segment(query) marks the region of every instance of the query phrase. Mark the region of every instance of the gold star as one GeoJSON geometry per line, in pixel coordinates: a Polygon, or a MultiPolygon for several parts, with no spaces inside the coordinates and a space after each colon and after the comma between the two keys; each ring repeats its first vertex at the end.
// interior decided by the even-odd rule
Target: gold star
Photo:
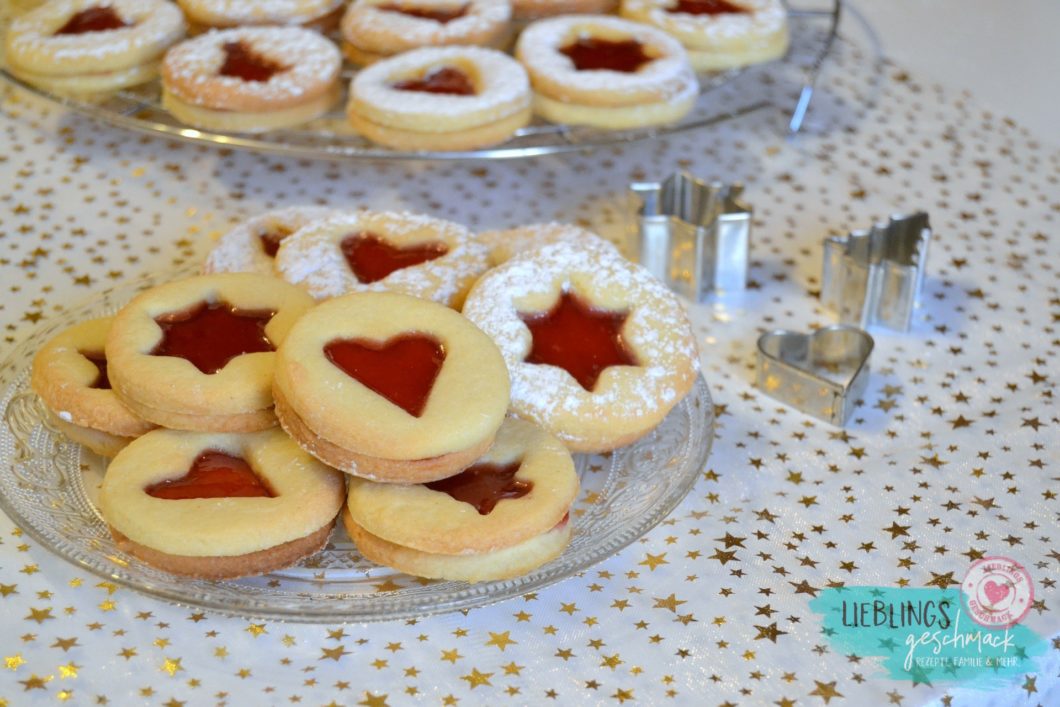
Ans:
{"type": "Polygon", "coordinates": [[[50,677],[46,678],[42,678],[34,674],[28,679],[19,681],[24,687],[24,691],[28,691],[32,689],[46,689],[46,683],[50,681],[50,677]]]}
{"type": "Polygon", "coordinates": [[[756,625],[754,626],[758,631],[758,633],[754,640],[768,639],[775,644],[778,636],[788,633],[777,629],[777,623],[774,622],[767,626],[762,626],[756,625]]]}
{"type": "Polygon", "coordinates": [[[367,692],[366,691],[364,699],[357,704],[367,707],[388,707],[387,699],[387,694],[377,695],[367,692]]]}
{"type": "Polygon", "coordinates": [[[489,641],[486,642],[486,645],[492,645],[498,647],[503,652],[507,646],[516,644],[518,642],[509,638],[510,631],[506,631],[502,633],[497,633],[489,632],[491,637],[489,641]]]}
{"type": "Polygon", "coordinates": [[[789,582],[795,589],[795,594],[808,594],[815,597],[819,589],[808,584],[808,582],[804,580],[798,583],[789,582]]]}
{"type": "Polygon", "coordinates": [[[267,633],[266,624],[258,624],[250,623],[244,630],[249,633],[256,638],[261,635],[267,633]]]}
{"type": "Polygon", "coordinates": [[[4,660],[6,668],[10,670],[16,670],[27,661],[22,658],[21,654],[14,654],[14,655],[5,657],[4,660]]]}
{"type": "Polygon", "coordinates": [[[56,638],[55,642],[50,646],[54,648],[60,648],[65,652],[74,647],[78,647],[77,637],[65,638],[67,639],[60,638],[56,638]]]}
{"type": "Polygon", "coordinates": [[[627,700],[633,700],[634,698],[632,689],[628,690],[622,689],[616,689],[616,692],[611,696],[613,699],[617,699],[620,703],[624,703],[627,700]]]}
{"type": "Polygon", "coordinates": [[[461,677],[461,679],[468,681],[470,688],[473,689],[479,686],[492,686],[489,680],[493,673],[482,673],[473,667],[471,673],[461,677]]]}
{"type": "Polygon", "coordinates": [[[936,586],[944,589],[949,586],[955,584],[960,584],[953,577],[954,572],[951,571],[943,574],[938,574],[931,571],[932,579],[925,584],[925,586],[936,586]]]}
{"type": "Polygon", "coordinates": [[[181,663],[182,658],[177,658],[173,659],[169,658],[165,658],[164,662],[160,667],[160,669],[172,677],[179,671],[183,670],[181,663]]]}
{"type": "Polygon", "coordinates": [[[373,585],[376,592],[382,592],[395,591],[401,589],[402,585],[395,583],[392,579],[388,578],[384,581],[373,585]]]}
{"type": "Polygon", "coordinates": [[[12,594],[17,593],[17,584],[0,584],[0,597],[6,597],[12,594]]]}
{"type": "Polygon", "coordinates": [[[75,663],[72,662],[66,665],[61,665],[58,667],[60,678],[64,679],[69,678],[77,678],[79,666],[75,663]]]}
{"type": "Polygon", "coordinates": [[[844,695],[835,690],[836,681],[825,683],[815,680],[814,681],[816,688],[809,694],[812,696],[818,696],[822,698],[827,705],[833,697],[843,697],[844,695]]]}
{"type": "Polygon", "coordinates": [[[502,667],[506,675],[514,675],[519,676],[523,667],[517,664],[514,661],[502,667]]]}
{"type": "Polygon", "coordinates": [[[653,571],[659,566],[669,562],[665,559],[666,555],[665,552],[658,555],[653,555],[649,553],[646,554],[646,559],[637,564],[647,566],[653,571]]]}
{"type": "Polygon", "coordinates": [[[671,593],[666,599],[656,597],[654,606],[651,608],[660,608],[667,609],[675,613],[678,606],[687,602],[686,601],[677,599],[675,594],[671,593]]]}
{"type": "Polygon", "coordinates": [[[607,667],[613,670],[619,665],[623,663],[618,653],[611,656],[604,656],[600,665],[600,667],[607,667]]]}
{"type": "Polygon", "coordinates": [[[455,665],[455,662],[462,657],[456,649],[446,650],[442,651],[441,660],[444,661],[448,661],[455,665]]]}
{"type": "Polygon", "coordinates": [[[42,609],[31,608],[28,616],[24,617],[25,620],[30,620],[35,621],[40,624],[47,620],[56,618],[51,613],[52,610],[49,606],[48,608],[42,609]]]}
{"type": "Polygon", "coordinates": [[[345,655],[349,654],[345,649],[345,645],[341,644],[336,647],[330,649],[326,648],[322,648],[322,656],[317,660],[331,659],[337,662],[345,655]]]}

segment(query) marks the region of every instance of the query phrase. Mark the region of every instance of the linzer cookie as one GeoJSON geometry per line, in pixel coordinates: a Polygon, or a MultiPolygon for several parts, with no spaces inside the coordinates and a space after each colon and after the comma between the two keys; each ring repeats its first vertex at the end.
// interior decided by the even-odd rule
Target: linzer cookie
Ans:
{"type": "Polygon", "coordinates": [[[697,81],[681,44],[660,30],[619,18],[588,15],[570,15],[534,22],[523,31],[517,43],[516,55],[529,74],[534,93],[534,112],[551,121],[615,129],[670,123],[681,118],[693,108],[699,89],[697,81]]]}
{"type": "Polygon", "coordinates": [[[334,27],[342,10],[344,0],[177,0],[178,5],[182,8],[190,20],[201,27],[231,27],[251,25],[302,25],[322,29],[334,27]]]}
{"type": "Polygon", "coordinates": [[[352,62],[364,65],[413,49],[432,46],[473,45],[499,48],[509,37],[511,7],[508,0],[356,0],[349,7],[342,20],[343,51],[352,62]]]}
{"type": "Polygon", "coordinates": [[[316,32],[298,27],[246,27],[205,33],[173,47],[166,55],[162,67],[162,106],[183,122],[197,127],[238,132],[259,132],[301,124],[321,115],[337,102],[340,94],[339,75],[342,55],[333,44],[316,32]]]}
{"type": "Polygon", "coordinates": [[[503,359],[490,339],[457,312],[437,303],[400,294],[370,292],[347,295],[321,303],[301,318],[278,350],[274,387],[277,415],[285,430],[306,450],[329,465],[356,476],[387,482],[415,483],[445,478],[470,465],[489,448],[507,410],[509,383],[503,359]]]}
{"type": "Polygon", "coordinates": [[[531,115],[530,85],[523,67],[504,53],[480,47],[440,47],[417,49],[376,63],[357,73],[351,84],[346,116],[355,130],[372,141],[397,149],[450,151],[484,148],[504,141],[529,122],[531,115]]]}
{"type": "Polygon", "coordinates": [[[312,222],[281,244],[275,261],[278,272],[286,281],[302,286],[318,300],[357,291],[392,291],[429,299],[458,308],[474,282],[489,266],[485,247],[475,241],[467,229],[457,224],[424,215],[405,212],[365,211],[337,215],[312,222]]]}
{"type": "Polygon", "coordinates": [[[276,275],[275,258],[282,241],[295,232],[312,222],[324,219],[338,212],[322,207],[291,207],[265,213],[243,222],[221,237],[208,256],[203,266],[203,273],[224,272],[254,272],[265,275],[276,275]]]}
{"type": "Polygon", "coordinates": [[[53,424],[74,441],[103,456],[112,457],[133,439],[153,429],[154,425],[142,419],[125,406],[111,388],[104,346],[112,322],[110,317],[81,322],[61,332],[45,344],[34,357],[30,384],[51,414],[53,424]]]}
{"type": "Polygon", "coordinates": [[[173,574],[212,579],[260,574],[287,566],[321,549],[327,541],[344,498],[343,476],[309,456],[278,428],[251,434],[209,434],[156,430],[136,440],[115,457],[108,468],[100,494],[100,509],[120,549],[173,574]]]}
{"type": "Polygon", "coordinates": [[[511,409],[516,415],[539,423],[562,440],[572,451],[601,452],[629,444],[655,428],[692,387],[699,367],[694,337],[683,308],[675,296],[642,268],[606,251],[580,248],[573,243],[557,243],[510,260],[482,276],[469,295],[462,312],[496,342],[508,366],[512,382],[511,409]]]}
{"type": "Polygon", "coordinates": [[[625,18],[657,27],[679,40],[686,48],[692,66],[698,71],[727,69],[771,60],[783,56],[789,44],[786,9],[779,0],[623,0],[620,11],[625,18]]]}
{"type": "Polygon", "coordinates": [[[158,76],[160,59],[165,50],[184,35],[185,24],[179,9],[162,0],[51,0],[13,20],[6,36],[5,47],[7,68],[16,76],[30,83],[50,91],[79,94],[109,91],[150,81],[158,76]]]}
{"type": "Polygon", "coordinates": [[[312,298],[298,288],[276,278],[247,273],[226,273],[194,277],[157,286],[136,297],[115,316],[105,347],[110,383],[123,402],[141,417],[164,427],[196,431],[243,432],[260,430],[275,425],[271,386],[276,347],[281,344],[294,322],[313,304],[312,298]]]}
{"type": "Polygon", "coordinates": [[[558,440],[531,423],[509,417],[501,427],[489,452],[461,473],[434,483],[406,485],[382,484],[351,477],[343,522],[364,557],[417,576],[469,581],[497,580],[523,574],[560,554],[570,538],[569,509],[580,487],[570,454],[558,440]]]}

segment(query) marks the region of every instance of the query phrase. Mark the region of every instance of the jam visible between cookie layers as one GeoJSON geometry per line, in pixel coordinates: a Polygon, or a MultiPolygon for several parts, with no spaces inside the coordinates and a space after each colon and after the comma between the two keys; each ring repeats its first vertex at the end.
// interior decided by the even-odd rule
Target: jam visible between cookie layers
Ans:
{"type": "Polygon", "coordinates": [[[266,497],[271,498],[275,496],[254,472],[245,460],[218,450],[205,450],[195,460],[186,475],[176,479],[171,479],[145,487],[145,492],[152,497],[169,500],[236,497],[266,497]]]}
{"type": "Polygon", "coordinates": [[[224,43],[223,48],[225,59],[218,73],[223,76],[236,77],[249,82],[267,82],[275,75],[287,71],[288,67],[259,54],[242,41],[224,43]]]}
{"type": "Polygon", "coordinates": [[[260,234],[259,237],[264,253],[271,258],[275,258],[282,241],[293,232],[289,229],[278,227],[260,234]]]}
{"type": "Polygon", "coordinates": [[[418,7],[414,4],[392,3],[375,6],[379,10],[403,14],[419,18],[432,20],[444,24],[466,15],[468,10],[468,4],[464,4],[450,8],[434,8],[418,7]]]}
{"type": "Polygon", "coordinates": [[[433,68],[420,79],[409,79],[391,84],[392,88],[404,91],[411,91],[441,94],[471,96],[477,93],[475,86],[468,75],[458,68],[449,66],[433,68]]]}
{"type": "Polygon", "coordinates": [[[158,356],[173,356],[186,359],[204,374],[212,374],[222,369],[231,360],[243,354],[275,351],[274,347],[265,334],[265,327],[276,312],[270,311],[250,311],[238,310],[226,302],[208,303],[204,302],[184,311],[165,314],[155,319],[163,333],[162,339],[150,354],[158,356]]]}
{"type": "Polygon", "coordinates": [[[675,4],[667,7],[666,12],[673,14],[708,15],[712,16],[726,14],[748,14],[748,9],[737,4],[722,0],[677,0],[675,4]]]}
{"type": "Polygon", "coordinates": [[[336,339],[325,345],[323,351],[328,360],[348,375],[413,416],[420,417],[430,396],[432,388],[445,360],[446,353],[442,344],[432,337],[416,333],[409,333],[392,338],[384,343],[362,339],[336,339]]]}
{"type": "Polygon", "coordinates": [[[613,40],[583,35],[560,48],[559,52],[569,57],[578,71],[597,70],[608,70],[625,73],[634,73],[655,58],[644,52],[644,45],[635,39],[613,40]]]}
{"type": "Polygon", "coordinates": [[[424,484],[427,488],[445,493],[457,500],[474,506],[480,515],[488,515],[500,500],[510,498],[521,498],[533,489],[533,483],[515,479],[514,477],[520,467],[521,461],[507,465],[477,464],[452,477],[424,484]]]}
{"type": "Polygon", "coordinates": [[[123,20],[111,6],[94,6],[85,9],[71,16],[64,25],[55,31],[54,35],[72,35],[113,30],[132,26],[123,20]]]}
{"type": "Polygon", "coordinates": [[[444,256],[448,251],[446,244],[434,242],[403,247],[395,246],[371,232],[361,232],[346,237],[341,242],[340,247],[351,270],[361,283],[373,283],[386,277],[395,271],[406,268],[444,256]]]}
{"type": "Polygon", "coordinates": [[[87,352],[79,351],[81,355],[96,366],[98,374],[94,381],[89,387],[95,389],[110,390],[111,386],[108,375],[107,361],[104,353],[96,351],[87,352]]]}
{"type": "Polygon", "coordinates": [[[532,348],[524,361],[530,363],[556,366],[567,370],[585,390],[592,391],[601,373],[610,366],[637,366],[637,362],[623,341],[621,331],[629,312],[616,312],[594,308],[575,294],[564,292],[550,311],[543,313],[520,313],[520,317],[530,330],[532,337],[532,348]]]}

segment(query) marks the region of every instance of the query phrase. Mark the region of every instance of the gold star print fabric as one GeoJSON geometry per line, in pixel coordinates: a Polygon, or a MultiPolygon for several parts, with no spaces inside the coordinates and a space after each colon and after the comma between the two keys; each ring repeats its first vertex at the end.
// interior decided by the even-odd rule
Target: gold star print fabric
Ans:
{"type": "MultiPolygon", "coordinates": [[[[748,705],[974,704],[977,697],[941,680],[896,682],[882,678],[872,659],[837,652],[808,604],[826,588],[847,585],[944,588],[957,585],[975,559],[1004,554],[1028,568],[1036,594],[1025,624],[1051,641],[1040,669],[994,691],[997,704],[1038,704],[1059,688],[1060,421],[1056,404],[1060,354],[1060,153],[1002,116],[978,108],[972,97],[926,83],[844,41],[829,64],[803,136],[785,140],[778,110],[761,111],[707,130],[564,157],[501,163],[333,163],[203,148],[136,135],[89,121],[7,86],[0,97],[0,178],[0,356],[82,298],[139,274],[193,267],[228,226],[267,209],[298,204],[413,209],[484,229],[556,219],[582,224],[618,242],[624,232],[624,192],[629,181],[660,178],[682,167],[706,178],[743,182],[756,214],[748,291],[690,311],[716,407],[716,437],[710,459],[687,499],[655,529],[601,563],[556,585],[498,604],[439,616],[376,624],[306,624],[237,617],[156,600],[61,560],[6,517],[0,519],[0,705],[289,705],[663,704],[748,705]],[[839,430],[784,406],[753,388],[755,340],[766,329],[806,330],[833,322],[817,301],[822,242],[895,212],[929,210],[935,232],[921,308],[908,335],[877,331],[872,377],[848,427],[839,430]]],[[[748,91],[785,105],[792,87],[752,77],[748,91]]]]}

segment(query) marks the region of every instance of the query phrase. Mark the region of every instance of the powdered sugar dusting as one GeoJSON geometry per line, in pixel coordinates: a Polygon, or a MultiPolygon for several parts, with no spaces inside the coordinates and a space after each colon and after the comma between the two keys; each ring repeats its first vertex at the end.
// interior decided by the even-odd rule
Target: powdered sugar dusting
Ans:
{"type": "Polygon", "coordinates": [[[341,54],[332,43],[314,31],[295,27],[246,27],[226,30],[213,30],[177,45],[166,54],[163,64],[163,73],[168,90],[186,102],[207,107],[224,109],[229,107],[225,102],[225,96],[248,97],[280,103],[305,96],[311,91],[319,92],[336,78],[341,65],[341,54]],[[247,81],[235,76],[225,76],[218,73],[225,60],[224,44],[231,42],[244,44],[258,55],[287,68],[274,74],[266,81],[247,81]]]}
{"type": "Polygon", "coordinates": [[[291,234],[312,222],[337,214],[336,210],[320,207],[292,207],[265,213],[241,223],[223,236],[209,254],[203,266],[203,273],[224,272],[255,272],[268,275],[276,275],[274,259],[265,252],[261,239],[261,235],[281,231],[291,234]]]}
{"type": "Polygon", "coordinates": [[[607,415],[611,418],[645,418],[674,406],[691,385],[690,375],[698,370],[698,357],[691,328],[680,302],[668,289],[646,271],[612,251],[580,248],[575,243],[561,242],[513,258],[482,277],[470,293],[462,313],[491,337],[500,349],[510,370],[513,411],[541,422],[563,436],[550,422],[563,413],[581,416],[607,415]],[[568,372],[558,367],[528,363],[524,360],[533,344],[531,334],[518,315],[530,298],[549,307],[560,291],[573,290],[595,306],[629,312],[621,334],[640,365],[605,369],[594,391],[585,391],[568,372]]]}
{"type": "Polygon", "coordinates": [[[577,244],[584,249],[604,249],[617,254],[617,248],[610,242],[605,240],[592,232],[572,224],[553,222],[523,226],[504,230],[481,232],[476,238],[490,249],[490,260],[492,265],[498,265],[519,254],[526,253],[553,243],[562,242],[569,242],[577,244]]]}
{"type": "Polygon", "coordinates": [[[402,117],[422,116],[426,119],[439,115],[451,116],[481,112],[488,115],[491,122],[523,110],[530,105],[529,80],[523,67],[512,58],[499,51],[480,47],[427,47],[408,52],[376,63],[357,73],[351,85],[351,103],[362,102],[402,117]],[[455,95],[399,90],[391,85],[397,81],[424,74],[435,68],[450,66],[461,68],[466,64],[478,92],[474,95],[455,95]]]}
{"type": "Polygon", "coordinates": [[[664,95],[685,88],[692,73],[685,50],[679,42],[662,31],[646,25],[615,17],[587,15],[569,15],[533,22],[521,33],[517,46],[517,56],[532,74],[542,74],[579,92],[601,91],[620,92],[663,91],[664,95]],[[609,38],[633,39],[645,46],[649,53],[657,57],[634,72],[629,73],[606,70],[577,70],[569,57],[559,51],[563,46],[581,36],[591,36],[602,33],[609,38]]]}
{"type": "Polygon", "coordinates": [[[93,62],[112,60],[131,52],[130,64],[142,62],[157,56],[184,34],[185,26],[183,16],[175,6],[162,0],[52,0],[13,20],[6,38],[7,59],[13,64],[51,75],[57,67],[79,67],[86,72],[91,71],[93,62]],[[55,35],[57,31],[75,14],[91,7],[111,7],[115,13],[131,26],[101,32],[55,35]]]}
{"type": "Polygon", "coordinates": [[[315,298],[324,299],[355,291],[392,291],[432,300],[451,306],[459,305],[476,278],[488,268],[487,248],[473,239],[472,235],[464,226],[425,215],[408,212],[363,212],[337,215],[311,223],[283,241],[276,258],[276,268],[285,280],[304,287],[315,298]],[[361,283],[350,268],[341,249],[342,239],[360,232],[371,233],[398,246],[432,242],[444,243],[449,251],[439,258],[398,270],[373,283],[361,283]]]}
{"type": "Polygon", "coordinates": [[[356,0],[343,18],[341,27],[344,38],[357,47],[373,52],[391,54],[417,47],[483,43],[492,39],[495,34],[504,30],[511,17],[511,5],[495,0],[418,0],[411,2],[404,0],[407,5],[417,8],[447,10],[467,5],[465,15],[444,23],[428,18],[419,17],[388,10],[379,9],[379,5],[395,4],[395,0],[356,0]],[[481,38],[483,42],[474,41],[475,37],[481,38]]]}
{"type": "Polygon", "coordinates": [[[337,9],[343,4],[343,0],[250,0],[177,0],[192,18],[223,18],[226,24],[236,25],[251,24],[301,24],[315,20],[337,9]]]}

